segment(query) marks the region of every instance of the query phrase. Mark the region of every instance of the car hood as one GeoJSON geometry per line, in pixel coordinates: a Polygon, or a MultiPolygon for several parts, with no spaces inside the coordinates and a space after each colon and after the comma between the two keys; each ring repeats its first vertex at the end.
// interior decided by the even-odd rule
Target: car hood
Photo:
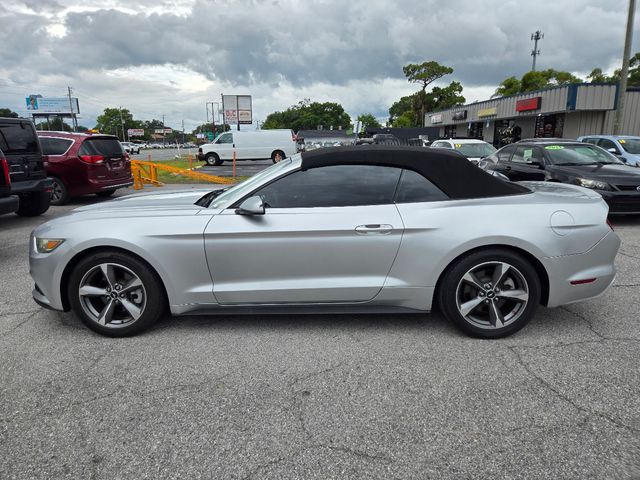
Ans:
{"type": "Polygon", "coordinates": [[[623,184],[636,184],[640,185],[640,169],[626,165],[594,165],[572,166],[566,166],[554,165],[548,169],[554,171],[572,176],[604,181],[608,183],[623,184]]]}
{"type": "Polygon", "coordinates": [[[216,188],[208,188],[204,189],[195,189],[175,191],[161,191],[144,193],[129,195],[113,199],[108,201],[80,207],[73,210],[73,213],[79,212],[110,211],[119,211],[124,209],[165,210],[174,208],[178,209],[191,208],[199,209],[203,208],[193,204],[201,197],[216,188]]]}

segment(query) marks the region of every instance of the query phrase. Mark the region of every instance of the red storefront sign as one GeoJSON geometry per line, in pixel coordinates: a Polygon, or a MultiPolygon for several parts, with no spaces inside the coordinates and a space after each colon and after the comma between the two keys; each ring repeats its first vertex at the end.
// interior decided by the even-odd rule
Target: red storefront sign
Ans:
{"type": "Polygon", "coordinates": [[[525,111],[536,110],[540,109],[541,105],[541,97],[529,98],[531,99],[520,100],[516,102],[516,111],[519,112],[525,111]]]}

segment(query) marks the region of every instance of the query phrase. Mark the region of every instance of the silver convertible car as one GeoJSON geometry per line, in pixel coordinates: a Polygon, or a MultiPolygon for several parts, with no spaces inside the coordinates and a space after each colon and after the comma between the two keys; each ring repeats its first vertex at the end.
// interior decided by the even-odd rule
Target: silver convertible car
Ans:
{"type": "Polygon", "coordinates": [[[577,186],[548,183],[510,183],[487,174],[457,154],[441,150],[390,146],[362,146],[313,150],[282,161],[232,188],[205,192],[189,191],[133,195],[78,209],[35,228],[30,241],[30,272],[35,281],[34,300],[46,308],[75,312],[88,327],[107,336],[131,335],[151,326],[164,314],[335,312],[428,312],[436,307],[467,334],[488,338],[502,337],[521,329],[534,315],[539,304],[553,307],[594,297],[606,291],[615,278],[614,260],[621,241],[607,223],[607,205],[597,193],[577,186]]]}

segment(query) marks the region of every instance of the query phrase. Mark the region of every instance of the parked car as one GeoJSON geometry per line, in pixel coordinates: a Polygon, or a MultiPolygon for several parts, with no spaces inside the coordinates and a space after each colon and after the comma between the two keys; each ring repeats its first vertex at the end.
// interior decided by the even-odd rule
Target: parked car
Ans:
{"type": "Polygon", "coordinates": [[[90,194],[95,194],[99,196],[111,196],[117,189],[127,187],[133,184],[129,154],[124,151],[117,137],[109,135],[59,132],[39,131],[38,135],[44,152],[48,159],[47,172],[53,181],[51,196],[51,204],[60,205],[66,203],[72,197],[90,194]]]}
{"type": "Polygon", "coordinates": [[[130,142],[120,142],[122,146],[126,153],[130,154],[128,155],[139,154],[140,152],[140,146],[137,144],[130,142]]]}
{"type": "Polygon", "coordinates": [[[372,137],[374,144],[381,145],[396,145],[396,146],[400,145],[400,140],[395,135],[391,134],[374,134],[372,137]]]}
{"type": "Polygon", "coordinates": [[[8,163],[2,152],[0,150],[0,215],[14,212],[18,209],[19,203],[18,197],[15,195],[11,195],[11,181],[8,163]]]}
{"type": "Polygon", "coordinates": [[[11,187],[11,194],[19,196],[19,203],[16,213],[21,216],[36,216],[48,211],[50,204],[51,181],[47,176],[45,168],[45,159],[42,154],[40,143],[33,124],[29,119],[17,118],[0,118],[0,148],[8,165],[11,187]]]}
{"type": "Polygon", "coordinates": [[[577,185],[597,191],[609,205],[609,214],[640,214],[640,169],[631,167],[600,147],[576,141],[552,139],[530,139],[508,145],[486,158],[479,164],[482,169],[496,171],[506,176],[512,181],[532,180],[557,182],[577,185]]]}
{"type": "Polygon", "coordinates": [[[577,138],[580,141],[597,145],[615,155],[624,162],[633,166],[640,167],[640,136],[598,135],[581,136],[577,138]]]}
{"type": "Polygon", "coordinates": [[[148,328],[169,309],[172,314],[266,312],[427,312],[436,304],[445,316],[468,334],[488,338],[502,337],[518,330],[532,319],[539,304],[553,307],[598,296],[607,290],[615,278],[614,260],[621,241],[607,223],[607,206],[598,193],[577,186],[545,183],[517,184],[491,177],[458,154],[438,148],[371,146],[317,149],[287,158],[243,182],[225,190],[186,191],[121,197],[105,204],[84,207],[37,227],[32,234],[29,268],[35,282],[33,297],[39,305],[58,310],[73,310],[89,328],[109,336],[130,335],[148,328]]]}
{"type": "Polygon", "coordinates": [[[473,163],[476,164],[483,158],[490,155],[496,151],[496,148],[492,145],[479,139],[457,139],[452,138],[448,139],[442,139],[434,141],[430,146],[432,148],[443,148],[456,150],[473,163]]]}
{"type": "Polygon", "coordinates": [[[235,151],[237,160],[257,160],[270,158],[275,164],[279,156],[282,160],[297,153],[296,137],[292,130],[286,129],[274,129],[272,130],[244,131],[231,131],[220,134],[212,143],[206,143],[202,145],[205,160],[208,165],[221,165],[226,160],[231,160],[235,151]]]}

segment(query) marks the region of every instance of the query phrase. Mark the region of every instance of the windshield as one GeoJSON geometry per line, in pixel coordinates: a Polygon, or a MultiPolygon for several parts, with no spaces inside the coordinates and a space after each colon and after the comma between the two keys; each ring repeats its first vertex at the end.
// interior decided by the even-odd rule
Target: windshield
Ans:
{"type": "Polygon", "coordinates": [[[196,204],[203,206],[203,201],[207,200],[214,202],[207,206],[211,208],[220,208],[241,189],[250,189],[259,184],[264,178],[273,174],[273,173],[286,168],[292,163],[292,158],[288,158],[269,167],[255,175],[229,188],[217,192],[222,192],[217,195],[207,194],[196,202],[196,204]]]}
{"type": "Polygon", "coordinates": [[[640,139],[619,139],[618,141],[626,152],[633,154],[640,154],[640,139]]]}
{"type": "Polygon", "coordinates": [[[552,163],[556,165],[586,165],[609,164],[625,164],[611,154],[600,148],[586,144],[584,145],[548,145],[544,147],[552,163]]]}
{"type": "Polygon", "coordinates": [[[496,148],[489,144],[485,143],[467,143],[463,144],[455,144],[455,149],[467,157],[484,157],[489,155],[496,151],[496,148]]]}

